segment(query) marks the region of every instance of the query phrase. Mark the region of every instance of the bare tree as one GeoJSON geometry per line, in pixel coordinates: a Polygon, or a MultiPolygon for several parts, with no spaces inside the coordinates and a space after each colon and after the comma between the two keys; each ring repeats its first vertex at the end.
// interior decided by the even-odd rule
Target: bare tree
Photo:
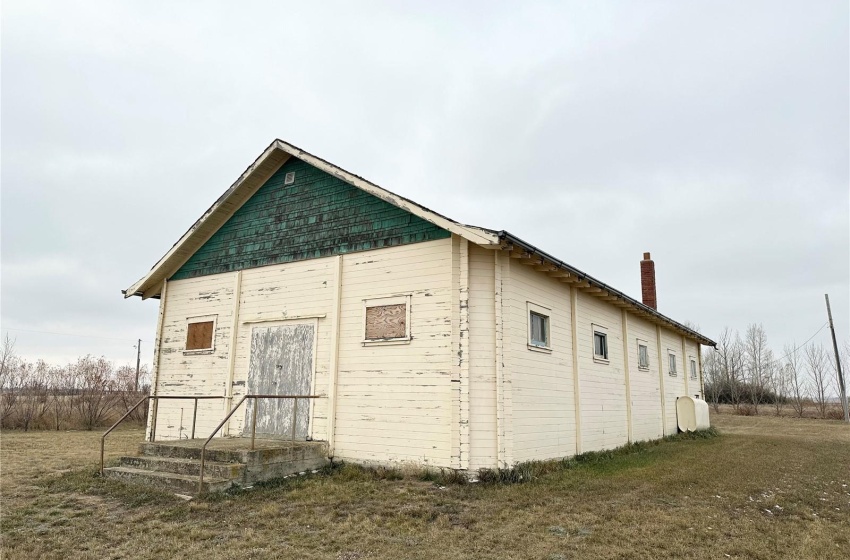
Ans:
{"type": "Polygon", "coordinates": [[[796,348],[792,345],[786,345],[784,349],[785,357],[784,369],[787,374],[789,399],[792,407],[797,416],[802,417],[809,390],[808,383],[804,375],[803,368],[796,348]]]}
{"type": "Polygon", "coordinates": [[[53,414],[52,422],[53,426],[57,431],[61,429],[62,422],[70,422],[71,417],[74,406],[74,396],[76,389],[76,380],[77,378],[75,369],[69,365],[65,367],[55,367],[51,368],[48,375],[49,385],[49,391],[53,414]]]}
{"type": "MultiPolygon", "coordinates": [[[[719,380],[723,387],[721,391],[729,392],[731,361],[732,348],[733,342],[731,333],[728,327],[725,327],[718,338],[717,344],[715,348],[719,367],[719,380]]],[[[729,397],[731,403],[732,401],[732,396],[730,392],[729,397]]]]}
{"type": "Polygon", "coordinates": [[[737,332],[731,331],[727,326],[721,333],[718,339],[716,348],[721,372],[722,391],[726,393],[736,412],[739,411],[745,388],[744,381],[743,345],[737,332]]]}
{"type": "Polygon", "coordinates": [[[805,354],[806,364],[813,388],[813,400],[821,417],[825,418],[826,416],[833,377],[827,353],[821,344],[816,344],[813,342],[805,347],[805,354]]]}
{"type": "Polygon", "coordinates": [[[108,417],[114,406],[113,391],[113,377],[112,364],[104,358],[95,358],[89,355],[79,359],[73,366],[78,380],[78,389],[74,401],[81,421],[86,429],[90,430],[99,425],[108,417]]]}
{"type": "Polygon", "coordinates": [[[719,406],[723,392],[724,380],[722,365],[718,351],[715,349],[709,349],[703,356],[702,368],[705,381],[706,398],[712,405],[715,411],[719,411],[719,406]]]}
{"type": "Polygon", "coordinates": [[[36,364],[21,362],[21,367],[23,371],[24,381],[21,395],[19,399],[18,426],[26,431],[37,426],[50,408],[48,374],[49,367],[43,360],[39,360],[36,364]]]}
{"type": "Polygon", "coordinates": [[[773,396],[773,403],[776,415],[780,416],[788,399],[788,391],[790,383],[789,374],[786,364],[773,361],[771,361],[768,367],[769,383],[769,389],[773,396]]]}
{"type": "Polygon", "coordinates": [[[15,341],[7,334],[4,338],[0,352],[0,426],[8,426],[11,417],[14,413],[17,406],[23,380],[21,376],[20,361],[14,350],[15,341]]]}
{"type": "Polygon", "coordinates": [[[749,386],[750,399],[757,414],[759,406],[765,398],[766,389],[769,383],[768,366],[772,361],[772,354],[768,347],[766,334],[761,324],[750,324],[747,329],[744,341],[744,355],[747,385],[749,386]]]}
{"type": "MultiPolygon", "coordinates": [[[[119,367],[116,373],[116,388],[120,402],[122,415],[132,407],[143,397],[147,394],[149,387],[149,373],[146,364],[140,370],[138,384],[140,390],[135,390],[136,378],[136,371],[134,366],[125,366],[119,367]]],[[[130,416],[130,420],[138,422],[145,422],[147,415],[148,406],[139,406],[130,416]]]]}

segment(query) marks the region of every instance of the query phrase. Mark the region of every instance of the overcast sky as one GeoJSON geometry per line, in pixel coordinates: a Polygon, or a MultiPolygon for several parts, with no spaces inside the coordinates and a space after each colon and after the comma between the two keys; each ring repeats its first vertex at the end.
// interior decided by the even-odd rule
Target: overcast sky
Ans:
{"type": "MultiPolygon", "coordinates": [[[[135,362],[134,339],[143,338],[143,362],[151,359],[158,301],[124,300],[119,292],[143,275],[276,136],[459,221],[508,231],[639,299],[639,261],[650,250],[657,267],[659,310],[675,319],[696,323],[712,338],[726,325],[743,331],[750,322],[762,322],[773,347],[806,340],[826,322],[823,293],[831,294],[839,337],[850,337],[850,111],[848,1],[690,2],[425,3],[197,2],[47,2],[6,0],[2,18],[2,330],[15,338],[21,355],[61,362],[90,352],[123,363],[135,362]]],[[[829,342],[826,329],[814,339],[829,342]]]]}

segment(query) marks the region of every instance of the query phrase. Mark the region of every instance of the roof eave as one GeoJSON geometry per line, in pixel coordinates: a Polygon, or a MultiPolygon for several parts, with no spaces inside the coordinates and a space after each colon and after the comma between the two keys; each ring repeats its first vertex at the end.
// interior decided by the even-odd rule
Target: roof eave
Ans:
{"type": "Polygon", "coordinates": [[[195,251],[261,186],[290,156],[295,157],[391,204],[479,245],[490,246],[499,244],[497,232],[461,224],[405,198],[388,191],[361,177],[347,171],[280,139],[276,139],[263,152],[191,227],[151,269],[146,275],[122,292],[125,298],[139,296],[145,299],[159,295],[162,283],[182,266],[195,251]]]}
{"type": "Polygon", "coordinates": [[[504,250],[517,247],[526,252],[532,257],[536,256],[541,259],[541,263],[545,262],[576,277],[578,282],[586,282],[590,286],[597,288],[627,304],[634,309],[662,324],[672,328],[701,344],[714,347],[716,342],[657,311],[657,310],[642,303],[582,271],[571,266],[526,242],[506,231],[502,230],[497,234],[504,250]]]}

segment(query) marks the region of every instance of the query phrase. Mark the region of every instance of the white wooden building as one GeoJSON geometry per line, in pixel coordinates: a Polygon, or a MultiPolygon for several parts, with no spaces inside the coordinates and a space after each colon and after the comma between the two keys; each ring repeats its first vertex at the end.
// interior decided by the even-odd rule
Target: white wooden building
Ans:
{"type": "MultiPolygon", "coordinates": [[[[217,395],[226,399],[199,401],[196,437],[206,437],[245,392],[321,395],[302,408],[297,427],[298,438],[327,441],[331,457],[361,463],[412,463],[460,469],[503,466],[609,448],[677,432],[676,398],[702,396],[700,347],[714,342],[645,305],[506,232],[463,225],[407,200],[285,142],[276,139],[144,277],[124,291],[126,297],[160,298],[152,390],[155,395],[217,395]]],[[[192,401],[161,401],[158,407],[157,438],[188,438],[193,415],[192,401]]],[[[262,434],[289,434],[290,403],[261,404],[257,430],[262,434]]],[[[243,435],[250,408],[236,414],[221,435],[243,435]]],[[[644,266],[644,298],[654,300],[654,275],[644,266]]]]}

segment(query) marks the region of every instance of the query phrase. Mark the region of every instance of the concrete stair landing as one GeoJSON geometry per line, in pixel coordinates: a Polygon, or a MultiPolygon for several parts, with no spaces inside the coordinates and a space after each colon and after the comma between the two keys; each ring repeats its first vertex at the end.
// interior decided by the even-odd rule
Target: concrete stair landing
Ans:
{"type": "MultiPolygon", "coordinates": [[[[262,481],[320,468],[328,464],[326,442],[294,442],[271,439],[257,439],[253,451],[248,438],[218,438],[211,441],[207,448],[204,469],[204,492],[220,492],[236,484],[245,486],[262,481]]],[[[151,443],[145,442],[140,445],[138,457],[121,457],[118,466],[104,469],[106,476],[134,483],[142,484],[182,494],[194,494],[198,493],[201,447],[204,440],[182,440],[151,443]]]]}

